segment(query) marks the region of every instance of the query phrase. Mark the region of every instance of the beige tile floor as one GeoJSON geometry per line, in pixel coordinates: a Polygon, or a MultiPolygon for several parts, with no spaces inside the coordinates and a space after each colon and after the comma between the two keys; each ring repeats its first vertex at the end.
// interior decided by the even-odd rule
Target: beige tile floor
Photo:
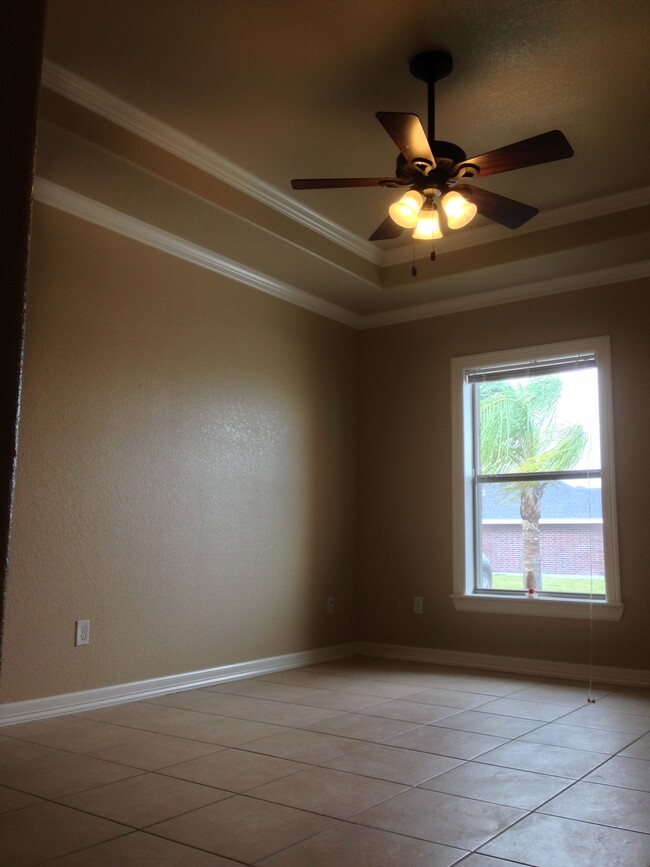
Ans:
{"type": "Polygon", "coordinates": [[[0,728],[0,866],[44,864],[97,867],[140,865],[306,867],[508,867],[648,867],[650,863],[650,690],[597,684],[592,705],[583,683],[358,657],[178,693],[78,714],[0,728]]]}

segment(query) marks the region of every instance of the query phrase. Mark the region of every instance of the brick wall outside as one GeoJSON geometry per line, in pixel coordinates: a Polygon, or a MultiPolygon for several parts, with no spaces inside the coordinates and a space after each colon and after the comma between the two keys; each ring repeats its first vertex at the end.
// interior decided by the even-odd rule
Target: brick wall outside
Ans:
{"type": "MultiPolygon", "coordinates": [[[[540,543],[542,558],[542,572],[572,575],[604,575],[604,563],[602,529],[602,523],[588,524],[542,524],[540,530],[540,543]]],[[[482,548],[489,559],[494,572],[522,573],[522,542],[521,527],[518,522],[511,524],[483,524],[482,533],[482,548]]]]}

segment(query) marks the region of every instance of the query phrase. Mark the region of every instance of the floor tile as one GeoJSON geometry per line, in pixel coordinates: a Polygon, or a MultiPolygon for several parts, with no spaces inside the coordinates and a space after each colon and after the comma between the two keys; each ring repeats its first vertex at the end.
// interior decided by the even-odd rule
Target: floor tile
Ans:
{"type": "Polygon", "coordinates": [[[73,867],[113,867],[117,864],[212,867],[264,863],[264,867],[445,867],[512,867],[516,864],[567,867],[648,863],[644,823],[650,799],[650,690],[595,684],[596,704],[584,705],[585,683],[558,678],[534,677],[401,660],[354,657],[3,728],[0,733],[0,835],[7,832],[13,847],[8,867],[48,862],[73,867]]]}
{"type": "Polygon", "coordinates": [[[561,723],[553,723],[536,728],[530,732],[521,736],[519,740],[603,753],[614,754],[633,741],[635,735],[601,729],[595,729],[582,726],[574,726],[561,723]]]}
{"type": "MultiPolygon", "coordinates": [[[[275,672],[261,676],[259,679],[266,682],[298,685],[318,689],[340,691],[345,687],[347,692],[351,682],[349,672],[332,673],[324,670],[316,670],[314,666],[275,672]]],[[[352,672],[352,677],[357,676],[352,672]]]]}
{"type": "Polygon", "coordinates": [[[0,851],[3,865],[14,867],[39,864],[46,860],[72,852],[129,832],[126,827],[54,803],[42,803],[0,815],[0,851]]]}
{"type": "Polygon", "coordinates": [[[494,676],[486,672],[473,675],[461,674],[449,682],[449,688],[479,694],[498,696],[508,696],[515,692],[538,683],[536,679],[501,676],[494,676]]]}
{"type": "Polygon", "coordinates": [[[426,703],[419,703],[406,700],[392,700],[361,709],[360,713],[367,715],[403,720],[415,723],[426,724],[443,718],[452,716],[458,713],[458,708],[444,707],[426,703]]]}
{"type": "Polygon", "coordinates": [[[548,702],[530,701],[509,697],[496,699],[481,706],[481,712],[503,715],[548,722],[553,721],[571,712],[571,708],[564,705],[548,702]]]}
{"type": "Polygon", "coordinates": [[[340,712],[329,708],[319,708],[287,703],[212,692],[202,689],[182,692],[162,697],[159,701],[162,705],[217,714],[222,716],[292,727],[303,727],[309,724],[337,716],[340,712]]]}
{"type": "Polygon", "coordinates": [[[604,867],[637,867],[650,863],[650,835],[609,828],[605,830],[602,826],[535,813],[525,818],[519,823],[482,847],[480,852],[540,867],[604,867]]]}
{"type": "Polygon", "coordinates": [[[566,705],[571,708],[576,708],[587,704],[588,696],[601,700],[612,690],[592,686],[590,694],[588,682],[577,685],[552,683],[544,683],[525,688],[512,694],[510,698],[525,700],[529,700],[566,705]]]}
{"type": "Polygon", "coordinates": [[[2,813],[39,803],[41,801],[37,797],[12,789],[0,785],[0,813],[2,813]]]}
{"type": "Polygon", "coordinates": [[[248,743],[240,748],[250,751],[311,764],[320,764],[363,746],[363,742],[356,739],[347,738],[311,731],[291,729],[285,729],[278,734],[248,743]]]}
{"type": "Polygon", "coordinates": [[[127,835],[48,862],[48,867],[119,867],[177,867],[241,867],[241,863],[236,862],[171,841],[145,833],[133,832],[127,835]]]}
{"type": "Polygon", "coordinates": [[[650,761],[632,758],[616,756],[610,759],[587,777],[585,781],[601,783],[648,792],[650,791],[650,761]]]}
{"type": "Polygon", "coordinates": [[[235,796],[149,828],[148,832],[248,864],[253,863],[327,829],[334,823],[332,819],[277,804],[240,796],[235,796]]]}
{"type": "Polygon", "coordinates": [[[650,760],[650,734],[646,734],[632,743],[621,752],[621,756],[646,760],[650,760]]]}
{"type": "Polygon", "coordinates": [[[473,853],[458,863],[458,867],[516,867],[524,862],[514,862],[511,860],[504,860],[499,858],[473,853]]]}
{"type": "Polygon", "coordinates": [[[418,687],[410,684],[393,683],[356,677],[350,677],[317,673],[309,671],[297,670],[275,673],[264,677],[264,679],[272,682],[289,683],[295,683],[299,685],[330,689],[336,691],[351,692],[363,695],[375,696],[386,698],[401,698],[412,694],[417,691],[418,687]]]}
{"type": "Polygon", "coordinates": [[[169,736],[156,733],[123,729],[122,740],[108,747],[84,750],[85,754],[92,755],[97,758],[145,770],[157,770],[177,763],[221,750],[224,747],[189,739],[169,736]]]}
{"type": "Polygon", "coordinates": [[[249,792],[250,796],[340,819],[347,818],[380,802],[399,794],[406,789],[403,785],[327,768],[311,768],[296,774],[259,787],[249,792]]]}
{"type": "Polygon", "coordinates": [[[598,785],[594,783],[579,782],[547,803],[540,809],[542,813],[615,827],[622,829],[648,833],[650,829],[650,792],[643,792],[606,785],[598,785]]]}
{"type": "Polygon", "coordinates": [[[650,716],[650,691],[646,689],[641,689],[627,688],[608,695],[598,701],[597,705],[601,709],[650,716]]]}
{"type": "Polygon", "coordinates": [[[385,699],[375,696],[361,695],[353,693],[299,686],[294,684],[272,683],[257,679],[248,679],[241,681],[236,681],[209,687],[208,690],[270,700],[289,702],[308,706],[329,708],[345,711],[354,711],[371,705],[385,699]]]}
{"type": "Polygon", "coordinates": [[[225,746],[235,746],[283,731],[283,727],[200,712],[139,702],[93,711],[93,718],[106,720],[116,724],[141,730],[182,737],[225,746]]]}
{"type": "Polygon", "coordinates": [[[447,867],[458,862],[464,853],[463,850],[357,825],[342,822],[335,827],[259,862],[259,867],[333,867],[401,867],[447,867]]]}
{"type": "Polygon", "coordinates": [[[492,736],[454,730],[433,726],[422,726],[412,731],[398,735],[387,740],[386,744],[462,759],[471,759],[506,743],[505,739],[492,736]]]}
{"type": "Polygon", "coordinates": [[[59,799],[62,804],[136,828],[142,828],[231,796],[228,792],[182,780],[156,774],[144,774],[137,777],[93,789],[74,795],[59,799]]]}
{"type": "Polygon", "coordinates": [[[269,700],[282,701],[294,703],[304,703],[304,698],[310,698],[314,695],[326,693],[328,690],[306,687],[288,683],[274,683],[257,677],[230,681],[211,685],[204,688],[208,691],[269,700]]]}
{"type": "Polygon", "coordinates": [[[470,850],[476,848],[524,816],[526,812],[517,809],[421,789],[411,789],[354,817],[353,822],[446,845],[470,850]]]}
{"type": "Polygon", "coordinates": [[[428,703],[445,707],[453,707],[461,709],[467,709],[478,706],[492,700],[492,696],[438,687],[434,687],[414,694],[409,697],[409,701],[428,703]]]}
{"type": "Polygon", "coordinates": [[[22,740],[43,745],[56,749],[61,749],[82,754],[89,754],[93,751],[118,743],[126,736],[123,728],[76,715],[72,715],[30,722],[5,728],[3,732],[7,735],[14,736],[22,740]]]}
{"type": "Polygon", "coordinates": [[[345,714],[340,716],[308,726],[309,730],[339,735],[345,737],[373,742],[382,741],[390,737],[415,728],[416,724],[403,721],[380,718],[358,714],[345,714]]]}
{"type": "Polygon", "coordinates": [[[467,762],[420,785],[422,788],[528,810],[534,809],[573,783],[572,779],[471,762],[467,762]]]}
{"type": "Polygon", "coordinates": [[[601,709],[598,703],[594,705],[588,705],[570,713],[562,719],[562,724],[590,727],[641,735],[650,731],[650,717],[642,715],[626,713],[605,709],[601,709]]]}
{"type": "Polygon", "coordinates": [[[327,767],[384,780],[414,786],[461,764],[459,759],[419,752],[397,747],[378,744],[367,746],[327,762],[327,767]]]}
{"type": "Polygon", "coordinates": [[[8,770],[22,766],[26,766],[35,761],[47,759],[61,754],[60,752],[51,748],[11,738],[0,738],[0,772],[4,773],[8,770]]]}
{"type": "Polygon", "coordinates": [[[481,756],[476,760],[483,763],[569,778],[578,779],[608,759],[609,755],[599,753],[520,741],[514,741],[481,756]]]}
{"type": "Polygon", "coordinates": [[[25,763],[2,768],[2,781],[6,786],[45,798],[55,798],[137,775],[142,772],[134,769],[88,757],[40,747],[42,754],[25,763]]]}
{"type": "Polygon", "coordinates": [[[163,774],[233,792],[241,793],[254,787],[303,770],[307,765],[274,757],[236,749],[227,749],[214,754],[185,762],[164,769],[163,774]]]}
{"type": "Polygon", "coordinates": [[[437,721],[436,726],[483,734],[487,734],[505,738],[515,738],[536,728],[540,725],[539,721],[495,714],[478,711],[467,710],[437,721]]]}

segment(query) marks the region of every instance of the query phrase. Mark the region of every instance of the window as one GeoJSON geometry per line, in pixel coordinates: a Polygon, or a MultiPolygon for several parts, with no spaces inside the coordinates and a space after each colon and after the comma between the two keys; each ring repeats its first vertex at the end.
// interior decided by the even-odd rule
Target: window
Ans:
{"type": "Polygon", "coordinates": [[[457,609],[464,610],[617,620],[622,614],[618,575],[612,451],[608,337],[452,359],[452,384],[454,591],[452,598],[457,609]]]}

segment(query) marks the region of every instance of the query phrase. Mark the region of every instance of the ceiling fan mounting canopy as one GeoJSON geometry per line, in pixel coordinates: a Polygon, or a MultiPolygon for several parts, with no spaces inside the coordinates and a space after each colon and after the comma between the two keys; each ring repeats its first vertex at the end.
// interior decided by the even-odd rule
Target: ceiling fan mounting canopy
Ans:
{"type": "MultiPolygon", "coordinates": [[[[465,183],[466,179],[490,175],[571,157],[573,150],[564,135],[556,129],[468,159],[464,150],[456,144],[435,138],[435,83],[451,74],[453,67],[452,56],[440,49],[415,54],[410,63],[411,75],[427,84],[428,132],[424,130],[418,114],[377,111],[376,116],[399,150],[394,178],[355,178],[295,179],[291,181],[293,189],[315,189],[374,186],[409,188],[425,196],[424,209],[432,210],[432,194],[447,194],[453,189],[469,202],[476,212],[511,229],[517,228],[537,214],[538,209],[465,183]]],[[[390,216],[370,235],[370,240],[387,240],[399,237],[403,229],[390,216]]],[[[415,237],[422,237],[416,229],[415,237]]],[[[451,221],[446,224],[452,228],[451,221]]]]}
{"type": "Polygon", "coordinates": [[[433,50],[420,53],[412,58],[410,62],[410,71],[412,76],[429,84],[433,84],[439,80],[448,76],[453,71],[453,62],[452,58],[447,52],[433,50]]]}

